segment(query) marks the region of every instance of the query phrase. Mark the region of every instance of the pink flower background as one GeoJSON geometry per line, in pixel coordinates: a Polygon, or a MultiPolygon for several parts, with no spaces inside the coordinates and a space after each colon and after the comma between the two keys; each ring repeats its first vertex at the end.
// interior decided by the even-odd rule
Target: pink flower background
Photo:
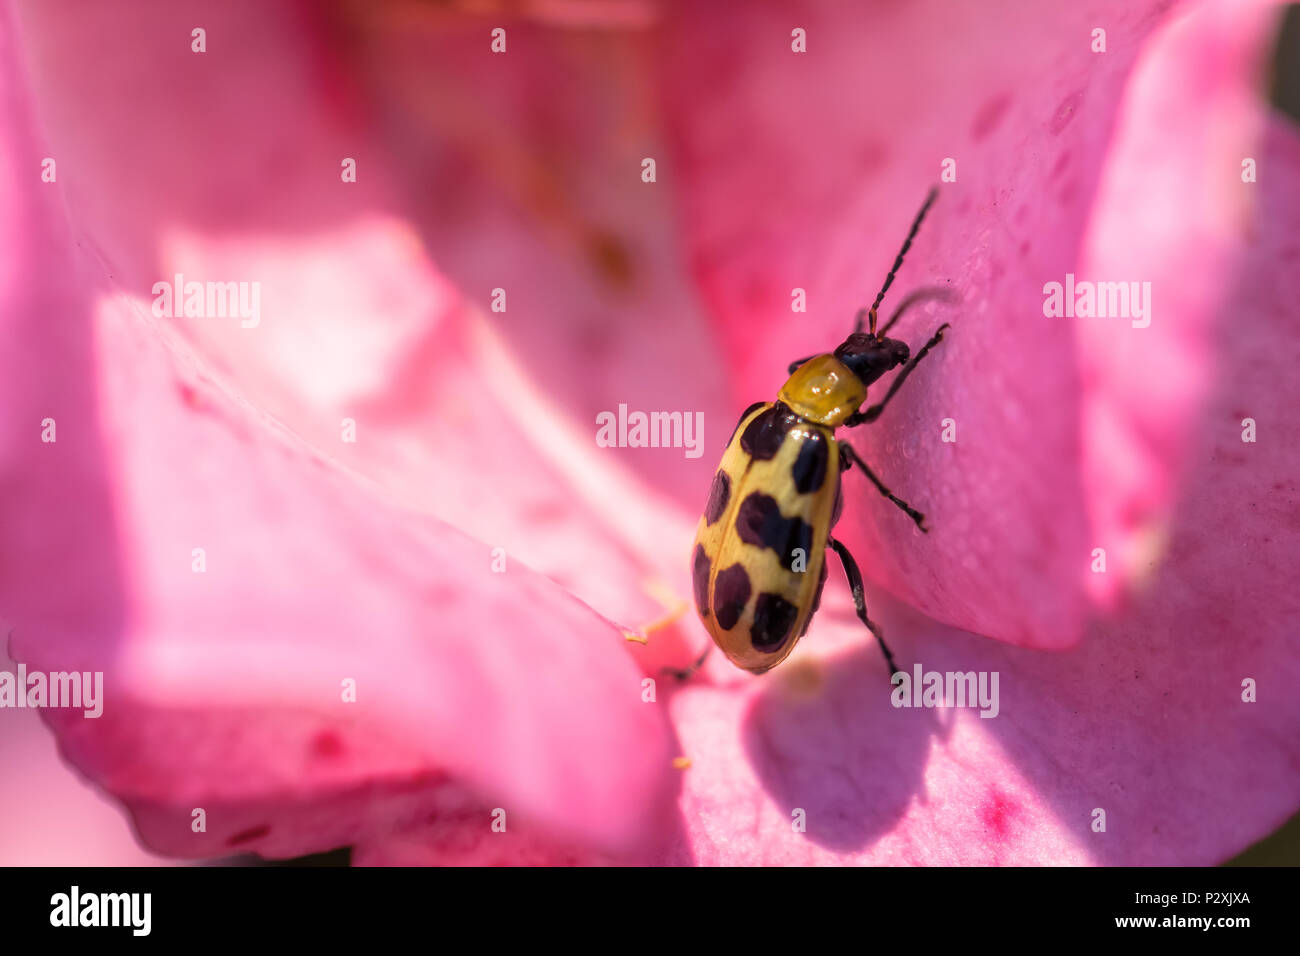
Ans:
{"type": "Polygon", "coordinates": [[[1300,805],[1297,597],[1300,364],[1300,132],[1264,95],[1279,15],[1270,3],[752,4],[533,2],[507,13],[417,2],[42,3],[0,1],[0,605],[10,657],[33,670],[104,670],[105,713],[0,711],[0,862],[117,863],[309,854],[351,845],[357,863],[1210,864],[1276,830],[1300,805]],[[754,679],[718,658],[682,687],[658,671],[691,660],[708,638],[691,612],[637,644],[623,637],[689,596],[689,541],[722,445],[743,407],[774,395],[789,360],[836,346],[876,287],[944,158],[958,163],[885,305],[922,286],[951,285],[960,302],[927,301],[898,330],[914,347],[943,320],[953,331],[878,422],[846,435],[893,489],[930,515],[926,537],[851,473],[839,532],[867,573],[869,603],[904,667],[1000,672],[1000,714],[893,709],[885,667],[833,568],[817,623],[785,666],[754,679]],[[1042,286],[1068,274],[1152,283],[1152,323],[1044,317],[1042,286]],[[151,286],[175,275],[262,284],[262,321],[154,317],[151,286]],[[704,451],[596,447],[595,415],[618,408],[704,412],[704,451]],[[791,289],[807,289],[808,313],[791,312],[791,289]],[[641,158],[656,158],[657,182],[641,182],[641,158]],[[505,55],[488,48],[495,26],[509,35],[505,55]],[[356,158],[357,182],[340,181],[342,158],[356,158]],[[492,289],[507,290],[507,312],[490,312],[492,289]],[[57,182],[41,182],[42,158],[57,160],[57,182]],[[807,30],[807,53],[791,52],[793,28],[807,30]]]}

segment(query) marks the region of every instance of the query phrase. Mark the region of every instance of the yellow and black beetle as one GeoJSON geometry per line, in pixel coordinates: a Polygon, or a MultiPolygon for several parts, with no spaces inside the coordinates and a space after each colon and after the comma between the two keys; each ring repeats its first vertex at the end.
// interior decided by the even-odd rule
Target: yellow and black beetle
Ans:
{"type": "Polygon", "coordinates": [[[826,577],[826,547],[838,552],[851,588],[857,615],[877,639],[893,673],[897,668],[879,627],[868,617],[860,569],[846,548],[830,534],[843,507],[840,474],[856,464],[879,490],[926,531],[922,515],[890,491],[845,442],[836,441],[834,429],[874,421],[920,361],[942,340],[945,322],[910,361],[908,344],[884,336],[914,298],[907,300],[877,335],[877,311],[938,192],[931,189],[872,307],[858,311],[853,333],[833,352],[793,362],[776,402],[757,402],[743,413],[723,455],[698,526],[693,553],[693,583],[697,609],[714,642],[736,666],[761,674],[784,660],[807,629],[817,609],[826,577]],[[880,402],[860,411],[870,385],[896,366],[904,366],[880,402]]]}

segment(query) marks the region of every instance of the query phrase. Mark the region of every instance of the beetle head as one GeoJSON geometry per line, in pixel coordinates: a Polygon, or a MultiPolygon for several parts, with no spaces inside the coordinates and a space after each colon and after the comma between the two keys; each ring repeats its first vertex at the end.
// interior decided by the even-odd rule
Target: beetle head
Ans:
{"type": "Polygon", "coordinates": [[[869,386],[890,370],[906,362],[911,354],[908,345],[904,342],[863,332],[854,332],[835,350],[834,355],[865,384],[869,386]]]}

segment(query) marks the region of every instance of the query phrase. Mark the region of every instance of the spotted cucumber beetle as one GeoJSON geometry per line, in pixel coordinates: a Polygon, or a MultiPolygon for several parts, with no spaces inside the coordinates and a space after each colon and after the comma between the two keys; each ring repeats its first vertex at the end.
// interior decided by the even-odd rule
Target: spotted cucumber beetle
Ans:
{"type": "Polygon", "coordinates": [[[788,377],[775,402],[756,402],[743,413],[723,455],[698,526],[693,552],[693,583],[697,611],[715,643],[736,666],[760,674],[783,662],[807,629],[818,608],[827,573],[826,548],[834,549],[844,566],[858,617],[876,638],[893,673],[898,670],[878,625],[868,617],[861,574],[852,554],[831,533],[842,510],[841,473],[855,466],[925,532],[924,516],[890,491],[846,442],[837,441],[834,429],[875,421],[919,362],[942,340],[945,322],[909,362],[909,345],[885,335],[917,296],[908,297],[877,335],[877,311],[937,194],[931,189],[872,307],[858,311],[853,332],[835,351],[790,363],[788,377]],[[880,402],[861,410],[870,385],[897,366],[903,366],[880,402]]]}

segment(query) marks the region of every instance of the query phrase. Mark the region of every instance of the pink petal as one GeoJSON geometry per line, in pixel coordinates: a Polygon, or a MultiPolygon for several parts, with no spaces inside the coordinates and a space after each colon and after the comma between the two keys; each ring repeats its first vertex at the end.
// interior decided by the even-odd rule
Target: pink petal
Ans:
{"type": "Polygon", "coordinates": [[[954,865],[1208,865],[1218,863],[1274,830],[1300,806],[1300,700],[1292,691],[1300,678],[1295,632],[1300,600],[1292,581],[1300,546],[1296,450],[1300,445],[1300,423],[1287,411],[1300,405],[1300,341],[1291,333],[1297,271],[1275,266],[1300,257],[1291,224],[1300,214],[1300,134],[1283,120],[1274,120],[1259,147],[1260,164],[1274,171],[1262,189],[1251,252],[1229,290],[1238,320],[1231,335],[1222,335],[1217,383],[1210,393],[1163,563],[1120,619],[1093,627],[1083,643],[1066,653],[1039,653],[996,645],[926,620],[892,600],[873,602],[905,669],[999,672],[999,714],[984,720],[971,710],[894,709],[880,656],[869,642],[847,636],[855,623],[832,574],[824,617],[790,663],[741,692],[693,685],[670,704],[684,754],[692,760],[681,802],[684,835],[664,848],[663,861],[709,864],[832,863],[954,865]],[[1269,427],[1256,444],[1240,443],[1240,409],[1260,409],[1269,427]],[[806,834],[793,831],[794,809],[804,810],[806,834]],[[1106,811],[1106,832],[1092,830],[1096,809],[1106,811]],[[1257,685],[1257,701],[1242,700],[1247,678],[1257,685]]]}
{"type": "Polygon", "coordinates": [[[506,818],[503,828],[489,829],[482,821],[492,819],[492,809],[479,798],[451,784],[435,790],[433,797],[434,811],[430,817],[402,830],[368,839],[353,851],[352,864],[360,866],[536,866],[615,865],[625,861],[616,856],[599,852],[558,837],[544,828],[506,818]]]}
{"type": "MultiPolygon", "coordinates": [[[[41,183],[21,90],[7,70],[0,191],[6,210],[0,244],[8,269],[0,286],[2,408],[0,449],[10,481],[3,502],[0,598],[13,656],[35,670],[104,670],[106,702],[102,718],[49,710],[67,759],[130,805],[145,842],[159,851],[188,856],[220,855],[238,849],[279,856],[324,849],[395,827],[425,812],[420,798],[451,776],[495,805],[587,844],[626,847],[641,838],[673,786],[670,743],[661,712],[640,702],[640,678],[618,629],[518,562],[494,575],[488,546],[433,518],[409,512],[381,489],[358,480],[215,381],[217,371],[150,311],[148,301],[113,289],[95,258],[75,252],[52,216],[57,186],[41,183]],[[58,442],[39,442],[45,416],[58,420],[58,442]],[[191,832],[191,810],[208,811],[208,832],[191,832]],[[357,681],[358,703],[341,702],[342,680],[357,681]],[[206,549],[207,572],[191,571],[193,547],[206,549]]],[[[461,307],[445,294],[430,305],[447,314],[461,307]]]]}
{"type": "MultiPolygon", "coordinates": [[[[313,12],[288,3],[269,16],[264,5],[173,5],[161,13],[110,3],[71,21],[37,4],[27,9],[37,92],[79,215],[122,287],[143,297],[163,277],[249,276],[261,281],[264,318],[255,330],[230,322],[184,323],[184,333],[233,389],[412,508],[434,514],[552,578],[613,619],[633,629],[664,614],[666,594],[690,595],[681,540],[689,540],[711,465],[681,449],[595,448],[596,414],[620,407],[705,414],[707,460],[734,424],[710,339],[673,245],[671,207],[639,179],[640,142],[619,134],[624,104],[612,99],[553,126],[528,120],[553,95],[535,81],[584,69],[592,82],[573,78],[572,92],[593,88],[605,70],[604,37],[591,39],[586,58],[569,55],[573,45],[523,27],[506,71],[489,54],[481,21],[409,8],[330,8],[313,12]],[[482,135],[519,131],[499,152],[506,169],[484,162],[482,135]],[[109,23],[136,39],[129,56],[100,41],[109,23]],[[241,161],[214,165],[212,142],[239,142],[241,161]],[[190,53],[188,31],[200,21],[209,29],[209,53],[190,53]],[[341,184],[338,165],[344,155],[358,158],[358,182],[341,184]],[[489,313],[492,288],[508,292],[508,312],[489,313]],[[446,275],[464,290],[465,301],[447,308],[446,275]],[[357,421],[357,443],[340,443],[339,421],[357,421]]],[[[647,668],[692,657],[699,643],[670,630],[641,655],[647,668]]]]}
{"type": "MultiPolygon", "coordinates": [[[[484,68],[479,26],[382,24],[401,88],[435,94],[395,110],[386,132],[393,156],[432,170],[427,184],[383,155],[365,158],[380,182],[413,181],[415,200],[368,185],[338,202],[335,157],[372,136],[346,86],[330,112],[292,80],[224,62],[253,89],[273,91],[248,124],[203,108],[210,85],[169,45],[188,14],[160,20],[169,89],[120,65],[158,116],[204,114],[161,132],[127,122],[119,91],[74,123],[104,68],[57,112],[59,61],[47,48],[43,112],[85,184],[67,180],[89,240],[127,294],[105,302],[102,277],[71,283],[42,209],[29,209],[0,246],[25,249],[53,272],[40,287],[0,281],[0,315],[17,315],[18,354],[0,372],[26,403],[0,419],[0,456],[20,463],[13,551],[39,571],[0,580],[0,610],[15,620],[14,653],[34,661],[102,660],[124,708],[96,722],[55,716],[71,759],[128,798],[151,845],[183,853],[295,853],[355,840],[358,862],[1088,862],[1213,862],[1275,825],[1295,803],[1294,708],[1282,694],[1240,703],[1242,674],[1294,685],[1285,624],[1296,617],[1278,570],[1295,564],[1296,526],[1274,501],[1245,516],[1226,503],[1292,493],[1294,435],[1275,422],[1276,446],[1245,459],[1215,393],[1204,455],[1179,437],[1198,406],[1189,387],[1156,395],[1182,418],[1152,437],[1140,417],[1115,425],[1117,440],[1154,449],[1140,464],[1154,492],[1126,473],[1108,487],[1096,455],[1110,393],[1083,394],[1072,363],[1091,343],[1041,315],[1041,282],[1075,269],[1113,220],[1127,141],[1105,148],[1152,100],[1119,96],[1156,13],[1030,10],[1014,58],[1003,26],[944,5],[941,32],[926,7],[872,12],[865,24],[811,23],[813,69],[786,52],[787,16],[746,22],[747,48],[730,22],[695,8],[666,21],[678,166],[638,125],[646,117],[617,94],[589,122],[547,111],[550,81],[575,65],[535,34],[521,70],[484,68]],[[910,341],[957,310],[954,333],[871,435],[878,471],[933,516],[935,535],[912,536],[891,508],[851,485],[846,537],[885,586],[943,620],[1018,643],[1059,648],[1079,636],[1088,605],[1090,520],[1114,529],[1124,576],[1134,568],[1132,501],[1159,514],[1184,463],[1194,470],[1163,568],[1134,611],[1068,655],[1030,655],[952,632],[873,596],[902,660],[940,669],[999,668],[1005,697],[999,721],[888,708],[882,666],[837,588],[801,653],[768,680],[693,685],[665,701],[689,757],[677,826],[661,822],[671,744],[610,626],[519,565],[519,556],[623,623],[655,610],[645,578],[662,575],[684,592],[679,543],[713,461],[638,460],[635,450],[595,454],[581,423],[616,400],[647,408],[704,407],[716,441],[744,403],[773,393],[787,360],[837,342],[854,307],[873,291],[926,184],[948,154],[962,163],[888,302],[910,287],[953,278],[965,305],[926,308],[903,325],[910,341]],[[276,306],[256,339],[219,326],[179,337],[147,320],[148,283],[175,270],[243,275],[258,264],[276,306]],[[188,182],[205,161],[202,143],[176,142],[177,162],[156,161],[159,141],[198,128],[273,148],[287,116],[308,123],[305,154],[326,154],[325,174],[266,182],[261,161],[229,190],[251,201],[237,214],[188,182]],[[536,207],[466,176],[478,128],[441,107],[481,94],[553,168],[548,183],[577,208],[536,207]],[[719,361],[681,283],[673,285],[666,201],[608,184],[650,153],[684,190],[694,267],[721,319],[719,361]],[[87,430],[55,446],[81,469],[32,468],[37,404],[59,401],[60,422],[99,419],[105,452],[87,430]],[[473,316],[443,272],[466,289],[523,288],[524,316],[473,316]],[[653,250],[654,266],[634,295],[620,289],[619,243],[653,250]],[[449,179],[469,182],[465,209],[406,214],[449,179]],[[843,130],[842,96],[884,90],[868,122],[843,130]],[[467,558],[509,535],[510,573],[492,577],[467,558]],[[435,48],[466,85],[439,91],[420,70],[435,48]],[[384,690],[339,715],[338,675],[384,690]],[[360,406],[368,445],[338,446],[336,421],[360,406]],[[188,578],[188,548],[198,536],[226,560],[188,578]],[[1224,540],[1260,562],[1246,582],[1225,572],[1224,540]],[[78,604],[50,585],[67,569],[95,586],[78,604]],[[222,826],[190,835],[189,808],[201,799],[222,826]],[[784,312],[794,285],[809,288],[815,319],[784,312]],[[1100,18],[1110,27],[1110,53],[1087,53],[1087,32],[1100,18]],[[69,377],[34,383],[32,370],[57,355],[69,377]],[[1110,842],[1087,827],[1096,804],[1111,812],[1110,842]],[[612,114],[631,117],[620,141],[599,142],[612,114]],[[719,392],[732,356],[740,363],[728,412],[719,392]],[[860,32],[891,38],[863,65],[860,32]],[[491,834],[487,813],[506,804],[512,828],[491,834]],[[939,444],[939,421],[956,415],[959,444],[939,444]],[[617,208],[614,243],[592,214],[617,208]],[[144,170],[135,197],[107,187],[144,170]],[[790,829],[792,806],[808,811],[807,834],[790,829]],[[585,241],[595,277],[571,266],[585,241]],[[123,149],[129,158],[98,182],[92,178],[123,149]],[[436,268],[409,239],[418,231],[435,253],[436,268]],[[268,410],[306,443],[234,399],[268,410]],[[31,315],[77,316],[52,330],[31,315]],[[768,112],[738,110],[741,89],[768,112]],[[447,633],[427,646],[434,613],[447,633]],[[450,446],[476,464],[444,463],[450,446]],[[1185,798],[1170,812],[1166,780],[1185,798]],[[655,826],[660,846],[636,845],[655,826]]],[[[1224,360],[1224,383],[1261,377],[1230,396],[1259,406],[1290,397],[1280,262],[1295,256],[1276,219],[1262,226],[1261,252],[1236,299],[1263,317],[1224,360]]],[[[1275,132],[1267,165],[1295,171],[1295,142],[1275,132]]],[[[1218,269],[1226,257],[1213,236],[1189,243],[1197,261],[1218,269]]],[[[102,63],[92,21],[68,62],[102,63]]],[[[284,53],[299,24],[273,21],[266,47],[284,53]]],[[[0,195],[27,202],[32,188],[0,169],[0,195]]],[[[580,57],[574,88],[594,89],[603,67],[580,57]]],[[[1181,347],[1189,353],[1208,324],[1202,313],[1181,347]]],[[[1272,203],[1295,207],[1292,173],[1272,203]]]]}
{"type": "MultiPolygon", "coordinates": [[[[6,767],[22,769],[0,776],[0,866],[147,866],[171,862],[141,849],[123,818],[123,812],[87,783],[76,778],[57,757],[49,729],[42,723],[37,710],[5,712],[0,740],[0,759],[6,767]]],[[[0,667],[14,674],[16,666],[0,655],[0,667]]]]}
{"type": "MultiPolygon", "coordinates": [[[[1152,312],[1139,320],[1081,319],[1076,322],[1084,390],[1083,423],[1086,498],[1091,511],[1092,545],[1106,547],[1108,573],[1088,575],[1096,598],[1112,606],[1128,584],[1141,582],[1160,558],[1184,463],[1197,439],[1203,404],[1219,372],[1215,368],[1225,337],[1235,336],[1255,316],[1234,299],[1232,277],[1258,250],[1250,240],[1257,208],[1264,229],[1277,221],[1275,210],[1259,204],[1261,186],[1243,181],[1243,158],[1257,155],[1268,110],[1261,97],[1265,61],[1278,26],[1277,5],[1211,3],[1170,19],[1144,48],[1126,92],[1084,242],[1079,276],[1150,282],[1152,312]]],[[[1275,168],[1261,174],[1271,179],[1281,171],[1275,168]]]]}
{"type": "Polygon", "coordinates": [[[789,360],[835,346],[849,330],[855,309],[869,303],[945,157],[957,160],[957,181],[946,184],[885,305],[886,316],[910,290],[939,285],[958,290],[961,305],[930,302],[899,324],[899,333],[916,347],[944,320],[953,330],[877,424],[851,438],[887,484],[930,516],[933,533],[923,537],[860,477],[849,477],[844,537],[877,582],[939,620],[1025,646],[1064,648],[1077,640],[1085,623],[1090,552],[1079,450],[1080,389],[1072,328],[1043,316],[1043,283],[1074,269],[1124,82],[1158,5],[1007,5],[994,17],[987,8],[915,5],[792,14],[774,9],[747,19],[742,29],[723,28],[722,13],[702,6],[673,19],[663,81],[669,86],[695,271],[722,324],[726,347],[741,362],[737,385],[752,397],[772,395],[789,360]],[[1108,27],[1109,52],[1093,55],[1089,31],[1099,23],[1108,27]],[[808,30],[808,54],[791,53],[787,36],[794,25],[808,30]],[[809,314],[790,313],[793,288],[808,290],[809,314]],[[956,424],[956,443],[941,439],[948,419],[956,424]],[[863,56],[862,37],[880,38],[863,56]]]}
{"type": "MultiPolygon", "coordinates": [[[[445,525],[395,509],[187,370],[193,356],[169,353],[158,342],[170,337],[110,305],[93,325],[99,362],[90,375],[104,378],[97,405],[113,453],[103,476],[120,535],[91,535],[80,520],[63,531],[51,518],[70,492],[63,461],[28,465],[26,483],[11,500],[96,562],[102,592],[70,602],[56,565],[31,563],[5,582],[14,654],[32,669],[105,671],[107,707],[99,721],[52,715],[68,758],[143,814],[137,820],[150,846],[180,855],[214,855],[229,846],[277,855],[327,849],[382,823],[401,797],[444,772],[468,781],[506,807],[551,825],[619,845],[632,839],[665,792],[670,746],[659,713],[641,703],[639,676],[618,630],[521,565],[493,575],[488,548],[445,525]],[[204,840],[188,833],[190,807],[205,806],[219,821],[204,840]],[[339,702],[342,680],[356,680],[360,702],[352,709],[339,702]],[[209,564],[203,575],[191,572],[191,547],[204,547],[209,564]],[[103,604],[118,586],[120,617],[103,604]]],[[[51,396],[19,368],[6,369],[27,417],[51,396]]],[[[65,413],[61,448],[92,420],[65,413]]],[[[7,542],[11,563],[39,542],[16,535],[7,542]]],[[[14,355],[32,370],[49,363],[49,354],[14,355]]]]}
{"type": "MultiPolygon", "coordinates": [[[[972,239],[983,266],[957,278],[976,285],[966,303],[998,324],[979,337],[962,311],[926,386],[899,400],[914,421],[936,422],[949,395],[964,398],[988,426],[961,462],[929,476],[954,486],[975,544],[957,542],[958,556],[996,544],[984,557],[955,567],[939,531],[947,498],[936,496],[934,554],[905,581],[893,572],[913,546],[904,533],[873,554],[875,571],[900,595],[972,630],[1054,644],[1081,621],[1077,578],[1052,562],[1059,548],[974,524],[1002,520],[1001,493],[1011,493],[1029,534],[1061,535],[1047,491],[1069,521],[1082,513],[1078,455],[1050,444],[1078,413],[1090,429],[1107,401],[1130,413],[1146,476],[1163,482],[1161,506],[1174,508],[1164,560],[1123,617],[1091,628],[1086,642],[1067,654],[1026,654],[933,625],[893,602],[872,598],[901,662],[939,671],[997,670],[1002,692],[1000,716],[893,709],[877,651],[846,636],[855,625],[832,577],[827,608],[800,651],[780,671],[740,693],[692,686],[672,701],[684,753],[692,760],[682,801],[683,838],[666,849],[663,860],[696,863],[1207,864],[1218,862],[1280,825],[1300,802],[1297,739],[1300,705],[1288,691],[1300,676],[1292,631],[1300,606],[1289,578],[1300,550],[1295,475],[1299,434],[1289,410],[1300,402],[1292,319],[1299,251],[1288,225],[1300,217],[1300,138],[1280,120],[1250,150],[1265,170],[1251,229],[1204,236],[1195,197],[1177,247],[1222,289],[1153,346],[1184,354],[1208,338],[1216,348],[1215,376],[1175,395],[1165,376],[1144,377],[1124,345],[1117,368],[1099,376],[1091,406],[1049,391],[1071,362],[1064,324],[1042,326],[1040,283],[1071,266],[1102,157],[1108,177],[1165,127],[1156,112],[1204,50],[1226,46],[1225,63],[1197,77],[1214,95],[1187,84],[1159,161],[1176,182],[1204,182],[1211,157],[1173,147],[1212,129],[1249,130],[1261,107],[1240,94],[1266,49],[1251,15],[1225,24],[1214,11],[1159,29],[1121,106],[1120,139],[1109,155],[1102,148],[1123,78],[1110,57],[1133,59],[1132,32],[1110,28],[1111,51],[1082,94],[1031,127],[1010,102],[1003,108],[991,144],[1007,133],[1002,162],[988,170],[967,162],[975,182],[1017,172],[1038,179],[1017,207],[1016,190],[945,216],[941,209],[906,268],[918,287],[942,276],[943,248],[972,239]],[[1132,410],[1142,394],[1175,405],[1179,419],[1153,425],[1148,410],[1132,410]],[[1249,415],[1268,423],[1268,442],[1241,443],[1241,419],[1249,415]],[[1033,267],[997,254],[1025,237],[1033,267]],[[1250,704],[1241,699],[1247,677],[1274,691],[1250,704]],[[1013,346],[1015,359],[988,354],[977,377],[972,352],[1013,346]],[[1006,583],[1043,588],[1039,608],[1006,583]],[[1091,830],[1096,808],[1108,811],[1107,833],[1091,830]],[[992,218],[981,231],[962,222],[979,211],[992,218]],[[796,807],[806,813],[806,835],[792,827],[796,807]],[[969,376],[964,394],[942,376],[969,376]],[[1027,403],[1027,389],[1049,389],[1027,403]],[[1151,93],[1163,77],[1172,90],[1151,93]],[[1045,607],[1062,600],[1068,615],[1045,607]]],[[[783,329],[798,325],[781,312],[789,286],[813,284],[819,251],[810,217],[837,222],[829,205],[773,198],[782,221],[725,228],[728,187],[743,192],[748,169],[774,186],[834,191],[866,148],[830,150],[815,125],[750,146],[729,115],[705,109],[684,139],[693,164],[722,164],[729,143],[747,142],[747,162],[697,188],[700,270],[756,378],[778,378],[781,360],[813,350],[792,341],[779,348],[740,322],[742,313],[783,329]],[[827,155],[822,177],[777,176],[762,158],[785,151],[827,155]],[[806,270],[760,281],[757,260],[780,261],[783,251],[806,270]]],[[[722,48],[679,60],[737,72],[737,85],[768,75],[771,90],[791,85],[775,53],[740,67],[722,48]]],[[[1139,483],[1123,474],[1116,488],[1088,486],[1093,515],[1120,515],[1139,483]]],[[[1052,98],[1077,65],[1065,58],[1015,100],[1052,98]]],[[[900,72],[892,51],[923,48],[893,33],[863,71],[900,72]]],[[[933,440],[899,439],[914,468],[937,470],[933,440]]],[[[867,82],[835,82],[819,72],[792,83],[869,90],[867,82]]],[[[906,201],[876,197],[900,225],[907,222],[906,201]]],[[[792,100],[779,115],[807,123],[807,101],[792,100]]],[[[900,155],[955,155],[956,148],[899,148],[900,155]]],[[[862,510],[898,521],[889,506],[869,498],[862,510]]],[[[1206,204],[1221,202],[1240,182],[1229,177],[1206,204]]],[[[919,137],[883,110],[900,139],[919,137]]],[[[1118,216],[1110,196],[1095,217],[1118,216]]],[[[821,296],[846,298],[822,280],[821,296]]],[[[954,80],[943,97],[967,95],[954,80]]],[[[1018,45],[1033,59],[1038,43],[1018,45]]]]}

